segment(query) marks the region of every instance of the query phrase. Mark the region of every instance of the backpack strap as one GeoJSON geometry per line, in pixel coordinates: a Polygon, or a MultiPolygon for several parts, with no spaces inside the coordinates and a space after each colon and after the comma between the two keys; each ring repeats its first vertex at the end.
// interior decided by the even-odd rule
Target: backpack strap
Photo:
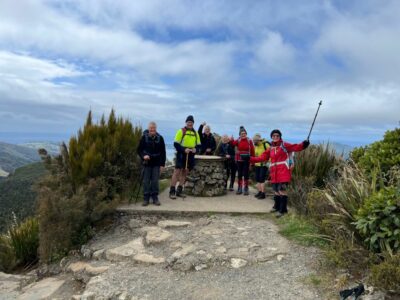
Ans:
{"type": "MultiPolygon", "coordinates": [[[[182,137],[180,143],[181,145],[186,134],[188,129],[186,127],[182,127],[184,128],[181,128],[182,132],[182,137]]],[[[194,130],[190,130],[194,132],[195,138],[195,147],[197,146],[197,142],[198,142],[197,138],[198,132],[193,129],[194,130]]]]}

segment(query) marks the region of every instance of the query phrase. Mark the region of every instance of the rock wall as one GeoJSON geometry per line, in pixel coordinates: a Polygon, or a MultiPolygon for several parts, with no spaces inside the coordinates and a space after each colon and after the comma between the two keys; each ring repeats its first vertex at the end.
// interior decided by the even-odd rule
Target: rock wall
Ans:
{"type": "Polygon", "coordinates": [[[195,196],[202,196],[207,197],[220,196],[226,194],[225,186],[226,178],[226,174],[224,166],[224,158],[216,156],[201,156],[197,155],[195,158],[196,164],[194,169],[190,173],[187,179],[185,190],[187,194],[195,196]]]}

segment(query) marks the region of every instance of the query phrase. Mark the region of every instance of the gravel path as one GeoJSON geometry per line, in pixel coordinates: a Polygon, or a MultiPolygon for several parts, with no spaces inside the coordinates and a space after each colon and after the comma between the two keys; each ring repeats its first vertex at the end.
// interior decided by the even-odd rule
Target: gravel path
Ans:
{"type": "Polygon", "coordinates": [[[163,215],[123,215],[109,228],[100,232],[86,245],[82,247],[81,252],[63,259],[58,267],[61,272],[55,272],[52,276],[42,279],[30,275],[15,277],[0,276],[0,299],[155,299],[159,300],[168,299],[326,299],[314,287],[305,283],[310,276],[315,274],[314,267],[319,258],[319,250],[311,247],[305,248],[290,242],[279,234],[277,226],[265,216],[243,215],[234,216],[222,214],[168,219],[163,215]]]}
{"type": "Polygon", "coordinates": [[[151,230],[157,233],[157,222],[160,218],[156,216],[130,220],[129,219],[91,242],[88,246],[91,252],[106,250],[96,262],[111,266],[107,271],[89,280],[84,295],[96,295],[96,299],[103,298],[121,297],[125,299],[315,299],[321,296],[314,288],[304,283],[305,279],[314,274],[313,265],[318,259],[318,249],[306,248],[293,244],[278,234],[278,228],[268,219],[251,216],[239,216],[216,215],[209,217],[204,217],[178,220],[188,222],[189,225],[159,229],[171,233],[166,239],[155,242],[145,243],[151,230]],[[154,264],[123,257],[113,259],[111,265],[107,258],[107,249],[117,249],[135,239],[144,239],[144,252],[152,257],[165,259],[163,262],[154,264]],[[143,227],[152,229],[143,231],[143,227]]]}

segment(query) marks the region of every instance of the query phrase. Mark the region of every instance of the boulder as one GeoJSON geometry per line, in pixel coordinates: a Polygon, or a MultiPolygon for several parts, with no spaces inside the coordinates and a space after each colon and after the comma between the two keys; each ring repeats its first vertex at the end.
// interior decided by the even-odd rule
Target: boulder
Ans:
{"type": "Polygon", "coordinates": [[[145,253],[140,253],[134,256],[134,260],[140,263],[151,264],[160,264],[165,262],[165,258],[161,257],[154,257],[153,255],[145,253]]]}
{"type": "Polygon", "coordinates": [[[50,277],[42,280],[38,282],[33,283],[23,288],[23,293],[16,299],[21,300],[32,300],[51,299],[54,294],[64,285],[65,281],[57,278],[50,277]]]}
{"type": "Polygon", "coordinates": [[[165,241],[171,237],[172,235],[171,233],[156,226],[149,226],[147,227],[143,227],[142,229],[146,234],[145,239],[147,244],[151,244],[160,243],[165,241]]]}
{"type": "Polygon", "coordinates": [[[109,269],[109,266],[103,266],[95,267],[86,262],[78,261],[79,262],[71,263],[68,267],[68,271],[72,272],[73,273],[78,273],[82,272],[86,273],[91,276],[95,276],[100,274],[103,273],[109,269]]]}
{"type": "Polygon", "coordinates": [[[130,260],[137,254],[145,252],[145,249],[142,238],[136,238],[130,242],[121,246],[111,249],[107,250],[105,253],[106,258],[111,261],[126,261],[130,260]]]}

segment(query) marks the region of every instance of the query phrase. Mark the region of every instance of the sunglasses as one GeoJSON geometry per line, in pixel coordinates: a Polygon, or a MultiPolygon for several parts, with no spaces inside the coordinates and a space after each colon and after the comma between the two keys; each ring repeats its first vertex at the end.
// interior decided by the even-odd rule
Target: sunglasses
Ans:
{"type": "Polygon", "coordinates": [[[278,134],[273,134],[272,137],[280,137],[280,135],[278,134]]]}

